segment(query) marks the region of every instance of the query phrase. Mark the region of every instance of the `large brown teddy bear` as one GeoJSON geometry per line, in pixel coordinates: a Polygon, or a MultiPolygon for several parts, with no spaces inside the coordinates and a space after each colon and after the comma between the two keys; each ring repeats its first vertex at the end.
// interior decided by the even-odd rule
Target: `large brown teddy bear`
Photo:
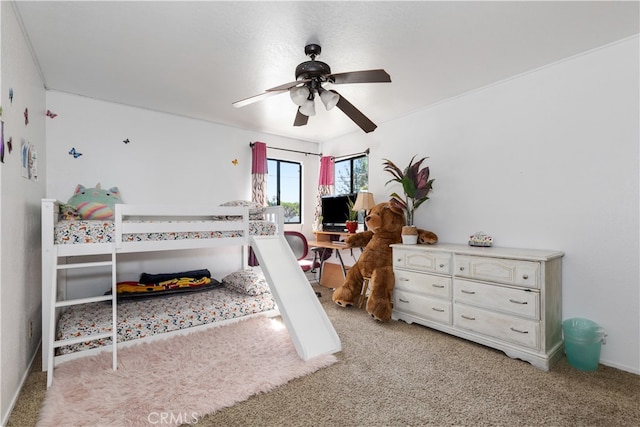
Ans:
{"type": "MultiPolygon", "coordinates": [[[[401,231],[405,223],[404,212],[398,207],[388,202],[376,205],[364,219],[369,231],[357,233],[347,237],[346,242],[349,247],[364,247],[363,251],[356,263],[348,270],[345,281],[341,286],[334,291],[332,298],[338,305],[345,307],[354,305],[362,292],[363,280],[364,276],[370,278],[369,287],[369,296],[366,306],[366,310],[374,319],[386,322],[391,318],[392,305],[391,300],[394,283],[394,276],[392,266],[392,251],[389,245],[402,242],[401,231]]],[[[433,244],[437,242],[437,236],[431,232],[419,230],[419,242],[433,244]]]]}

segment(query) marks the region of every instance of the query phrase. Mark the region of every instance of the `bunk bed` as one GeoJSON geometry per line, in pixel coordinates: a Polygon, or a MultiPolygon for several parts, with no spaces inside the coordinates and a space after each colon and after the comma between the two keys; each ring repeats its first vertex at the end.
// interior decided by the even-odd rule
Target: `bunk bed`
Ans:
{"type": "Polygon", "coordinates": [[[113,356],[113,370],[117,368],[117,348],[144,340],[162,339],[171,335],[225,324],[247,315],[278,315],[277,305],[269,292],[248,294],[224,287],[211,291],[187,293],[174,296],[126,303],[126,319],[119,318],[118,311],[123,304],[118,304],[117,283],[117,254],[238,246],[242,247],[242,269],[248,268],[248,248],[252,236],[270,236],[284,234],[282,207],[266,207],[258,216],[245,206],[179,206],[116,204],[114,220],[61,220],[60,210],[61,202],[53,199],[42,199],[42,365],[48,372],[48,387],[52,382],[54,365],[62,361],[110,350],[113,356]],[[95,269],[110,269],[111,292],[86,298],[66,299],[65,272],[71,269],[95,269]],[[183,312],[191,310],[187,319],[178,320],[172,325],[162,321],[163,326],[143,319],[161,319],[163,311],[183,312]],[[91,321],[83,321],[88,313],[91,321]]]}

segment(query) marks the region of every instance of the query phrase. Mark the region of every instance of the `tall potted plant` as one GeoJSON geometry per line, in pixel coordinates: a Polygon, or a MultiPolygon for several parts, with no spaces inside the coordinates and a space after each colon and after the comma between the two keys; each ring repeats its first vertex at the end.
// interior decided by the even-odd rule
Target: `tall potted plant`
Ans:
{"type": "Polygon", "coordinates": [[[417,229],[414,224],[414,216],[416,209],[429,199],[428,195],[431,190],[434,179],[429,179],[430,172],[428,167],[420,168],[422,164],[428,157],[424,157],[414,163],[415,155],[411,158],[408,166],[403,171],[391,161],[387,159],[383,159],[384,170],[394,177],[385,183],[386,185],[392,182],[397,182],[401,184],[403,189],[404,197],[395,192],[391,193],[391,200],[402,208],[405,213],[406,224],[402,231],[403,239],[404,243],[417,243],[417,229]],[[405,236],[415,236],[406,238],[405,236]]]}

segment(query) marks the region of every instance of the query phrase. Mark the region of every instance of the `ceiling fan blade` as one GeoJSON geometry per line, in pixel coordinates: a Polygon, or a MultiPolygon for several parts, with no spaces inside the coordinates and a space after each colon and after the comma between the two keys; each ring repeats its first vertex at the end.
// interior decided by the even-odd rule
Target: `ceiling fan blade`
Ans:
{"type": "Polygon", "coordinates": [[[391,82],[390,76],[384,69],[376,69],[372,70],[367,70],[332,74],[327,77],[328,80],[336,84],[364,83],[391,82]]]}
{"type": "Polygon", "coordinates": [[[237,101],[232,104],[234,108],[240,108],[245,106],[262,100],[274,95],[280,94],[285,92],[283,91],[268,91],[261,94],[257,95],[241,100],[237,101]]]}
{"type": "Polygon", "coordinates": [[[287,90],[291,88],[300,84],[306,83],[310,81],[310,79],[306,79],[302,80],[299,80],[287,83],[268,89],[267,88],[267,92],[276,91],[280,91],[287,90]]]}
{"type": "Polygon", "coordinates": [[[303,126],[307,124],[308,120],[308,116],[305,115],[300,112],[298,107],[296,116],[294,122],[293,126],[303,126]]]}
{"type": "Polygon", "coordinates": [[[278,94],[283,93],[289,89],[300,84],[306,83],[310,81],[308,78],[304,80],[300,80],[283,84],[266,90],[264,93],[247,98],[237,101],[232,104],[235,108],[240,108],[245,106],[262,100],[274,95],[278,94]]]}
{"type": "Polygon", "coordinates": [[[333,90],[330,91],[339,95],[340,97],[336,105],[340,109],[366,133],[374,131],[378,127],[376,125],[354,106],[341,95],[337,92],[333,90]]]}

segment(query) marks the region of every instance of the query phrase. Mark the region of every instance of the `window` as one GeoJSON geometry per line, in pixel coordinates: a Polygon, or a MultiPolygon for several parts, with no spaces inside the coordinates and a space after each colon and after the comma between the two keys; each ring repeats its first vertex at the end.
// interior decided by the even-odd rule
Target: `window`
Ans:
{"type": "Polygon", "coordinates": [[[335,162],[335,194],[345,194],[356,193],[363,189],[368,189],[368,156],[364,155],[364,156],[353,157],[335,162]]]}
{"type": "Polygon", "coordinates": [[[289,161],[273,159],[267,159],[267,166],[268,170],[267,181],[267,201],[269,206],[282,205],[284,212],[284,221],[286,224],[295,223],[300,224],[302,215],[301,208],[302,186],[302,167],[301,163],[289,161]]]}

